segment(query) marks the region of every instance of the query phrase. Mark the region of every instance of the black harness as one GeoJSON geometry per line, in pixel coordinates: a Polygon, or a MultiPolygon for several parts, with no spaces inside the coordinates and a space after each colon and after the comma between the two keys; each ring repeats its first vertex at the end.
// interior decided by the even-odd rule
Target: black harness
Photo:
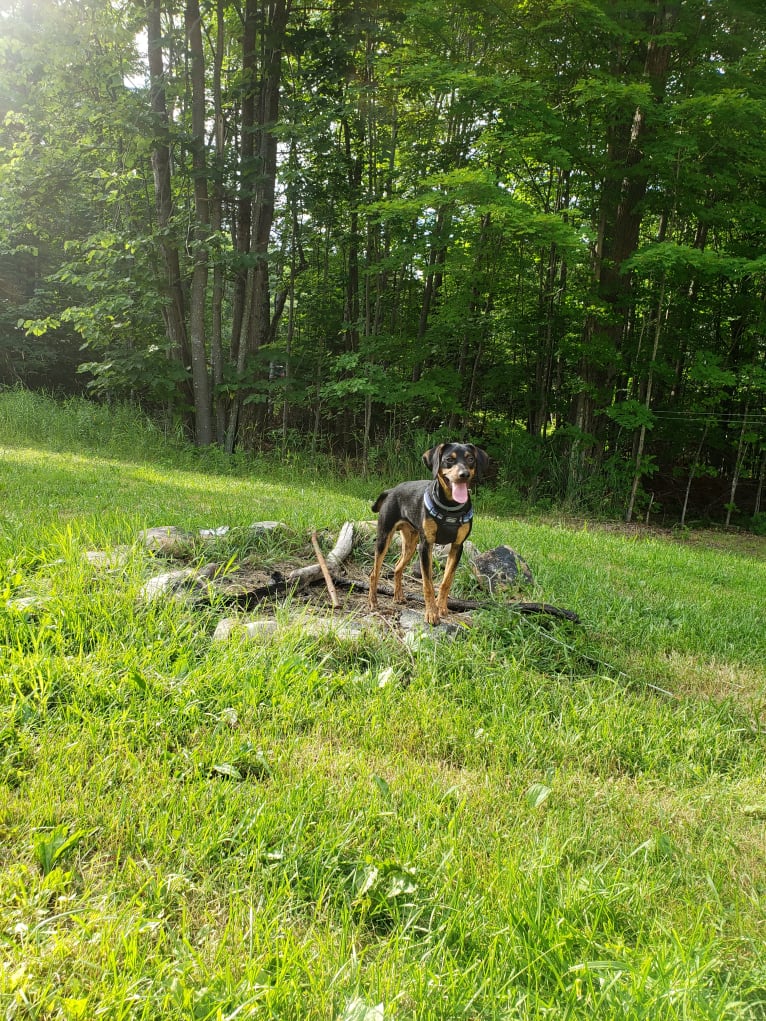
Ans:
{"type": "Polygon", "coordinates": [[[437,522],[437,533],[436,540],[441,546],[453,543],[461,526],[471,521],[473,517],[473,510],[469,499],[468,504],[448,506],[439,499],[440,489],[439,483],[436,479],[432,486],[426,490],[423,497],[426,514],[437,522]]]}

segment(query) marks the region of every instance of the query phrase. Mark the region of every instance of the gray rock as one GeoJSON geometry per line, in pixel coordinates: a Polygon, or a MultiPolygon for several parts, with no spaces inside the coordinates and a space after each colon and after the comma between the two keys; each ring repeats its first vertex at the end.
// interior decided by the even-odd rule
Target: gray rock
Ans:
{"type": "Polygon", "coordinates": [[[45,601],[43,598],[36,596],[27,596],[10,599],[6,604],[6,609],[10,612],[24,616],[33,617],[45,607],[45,601]]]}
{"type": "Polygon", "coordinates": [[[471,624],[470,618],[461,615],[460,623],[450,618],[440,620],[439,625],[426,625],[424,611],[407,608],[402,610],[399,615],[399,625],[405,633],[420,631],[430,636],[445,635],[453,636],[463,633],[471,624]]]}
{"type": "MultiPolygon", "coordinates": [[[[236,618],[225,618],[218,623],[213,635],[213,641],[226,641],[234,637],[247,638],[260,638],[272,635],[278,631],[288,629],[295,621],[283,625],[273,618],[266,618],[249,621],[243,621],[236,618]]],[[[331,635],[345,640],[360,638],[364,631],[362,625],[354,621],[341,621],[332,618],[308,617],[300,621],[301,632],[306,635],[314,636],[331,635]]]]}
{"type": "Polygon", "coordinates": [[[193,535],[175,526],[161,526],[142,530],[138,535],[138,541],[151,551],[167,556],[178,556],[187,553],[193,540],[193,535]]]}
{"type": "Polygon", "coordinates": [[[261,521],[259,522],[255,522],[249,526],[250,530],[255,532],[257,534],[266,534],[274,531],[283,530],[288,530],[288,526],[284,523],[279,521],[261,521]]]}
{"type": "Polygon", "coordinates": [[[235,618],[224,618],[218,624],[213,635],[213,641],[219,642],[228,640],[235,636],[246,638],[253,638],[274,634],[278,627],[277,621],[273,618],[245,622],[235,618]]]}
{"type": "Polygon", "coordinates": [[[84,555],[87,562],[95,568],[101,568],[105,570],[116,570],[125,566],[129,559],[131,551],[129,547],[125,546],[119,546],[110,551],[100,550],[86,551],[84,555]]]}
{"type": "Polygon", "coordinates": [[[519,589],[534,583],[533,575],[526,561],[508,545],[502,545],[482,553],[477,550],[473,543],[467,542],[465,546],[469,565],[482,588],[492,594],[502,589],[519,589]]]}
{"type": "Polygon", "coordinates": [[[144,602],[152,602],[162,597],[183,601],[195,602],[209,597],[211,580],[218,569],[218,564],[210,563],[199,569],[189,568],[166,572],[149,579],[140,591],[139,596],[144,602]]]}

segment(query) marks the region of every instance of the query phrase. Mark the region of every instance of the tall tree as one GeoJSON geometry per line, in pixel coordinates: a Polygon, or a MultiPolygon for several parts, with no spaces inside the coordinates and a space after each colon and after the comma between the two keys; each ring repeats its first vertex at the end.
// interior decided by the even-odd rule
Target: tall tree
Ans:
{"type": "Polygon", "coordinates": [[[205,63],[202,42],[201,20],[198,0],[186,0],[185,19],[191,66],[191,128],[190,145],[192,156],[192,171],[195,223],[193,234],[193,267],[190,302],[190,338],[195,417],[195,438],[197,443],[204,446],[211,444],[214,438],[206,332],[208,273],[208,246],[210,242],[210,215],[208,190],[205,127],[207,112],[205,81],[205,63]]]}
{"type": "Polygon", "coordinates": [[[149,77],[149,100],[153,116],[155,138],[152,147],[151,159],[153,174],[158,243],[163,262],[167,297],[162,309],[172,356],[178,363],[187,368],[191,366],[191,356],[186,327],[186,304],[182,278],[178,243],[174,236],[174,229],[170,137],[170,126],[168,114],[163,53],[162,0],[147,0],[147,46],[149,77]]]}

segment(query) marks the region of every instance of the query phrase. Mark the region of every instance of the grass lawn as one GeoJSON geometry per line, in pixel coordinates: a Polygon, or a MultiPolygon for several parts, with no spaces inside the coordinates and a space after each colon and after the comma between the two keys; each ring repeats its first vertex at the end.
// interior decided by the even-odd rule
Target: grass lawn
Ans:
{"type": "MultiPolygon", "coordinates": [[[[158,566],[135,539],[144,526],[233,527],[233,544],[255,520],[280,519],[298,544],[313,527],[335,532],[345,520],[370,518],[370,500],[391,480],[331,479],[301,462],[227,459],[172,443],[131,412],[6,392],[0,401],[0,1017],[51,1019],[427,1019],[758,1019],[766,1017],[766,540],[724,532],[680,538],[500,514],[502,494],[479,493],[474,538],[482,549],[508,542],[526,558],[536,577],[533,597],[578,611],[581,626],[491,609],[467,637],[451,642],[426,637],[413,645],[369,632],[362,640],[310,635],[284,606],[277,638],[214,643],[211,632],[230,608],[138,599],[141,587],[158,566]],[[121,549],[120,559],[107,566],[89,563],[86,551],[121,549]]],[[[266,540],[246,553],[272,560],[281,553],[266,540]]]]}

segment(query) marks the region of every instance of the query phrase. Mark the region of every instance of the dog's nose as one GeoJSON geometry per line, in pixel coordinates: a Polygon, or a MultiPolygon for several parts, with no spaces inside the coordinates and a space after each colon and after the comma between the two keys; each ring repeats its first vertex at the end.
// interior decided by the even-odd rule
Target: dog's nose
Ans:
{"type": "Polygon", "coordinates": [[[461,467],[458,473],[458,478],[462,480],[470,478],[470,472],[466,467],[461,467]]]}

